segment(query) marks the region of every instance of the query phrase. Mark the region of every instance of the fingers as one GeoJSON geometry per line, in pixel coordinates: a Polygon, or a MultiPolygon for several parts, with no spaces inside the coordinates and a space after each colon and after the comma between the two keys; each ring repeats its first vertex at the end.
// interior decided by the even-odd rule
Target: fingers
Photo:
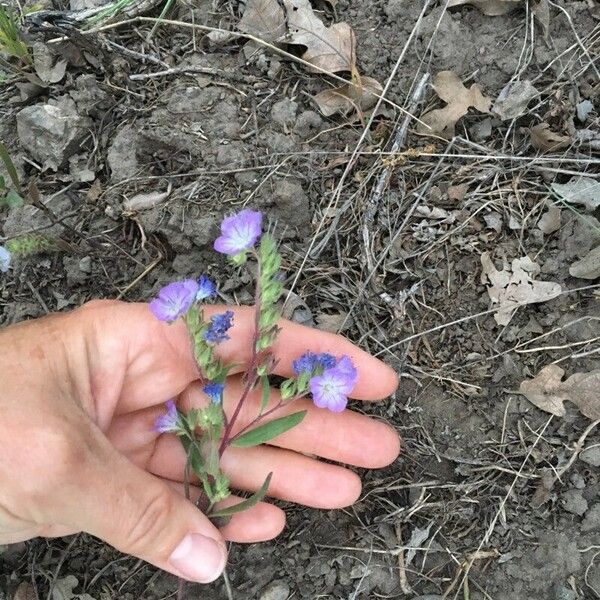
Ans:
{"type": "MultiPolygon", "coordinates": [[[[190,382],[198,377],[185,325],[180,321],[170,325],[157,321],[146,304],[94,303],[86,312],[87,318],[95,323],[96,345],[102,345],[103,358],[110,364],[108,358],[118,353],[119,343],[126,348],[127,371],[123,375],[121,398],[115,412],[120,413],[137,410],[161,402],[183,390],[190,382]],[[111,344],[107,343],[107,326],[112,333],[111,344]]],[[[352,396],[364,400],[375,400],[388,396],[397,387],[397,377],[393,370],[341,336],[305,327],[282,319],[280,323],[281,331],[273,349],[278,362],[276,373],[283,376],[292,376],[292,362],[306,351],[328,352],[337,356],[346,355],[351,357],[359,372],[359,379],[352,396]]],[[[205,306],[205,318],[228,309],[234,310],[234,326],[230,331],[231,339],[217,346],[218,355],[226,364],[237,363],[245,365],[250,357],[254,324],[253,307],[205,306]]]]}
{"type": "MultiPolygon", "coordinates": [[[[273,413],[261,423],[299,411],[307,411],[301,424],[269,442],[269,444],[299,452],[308,453],[330,460],[365,468],[381,468],[393,462],[398,456],[400,449],[400,441],[397,432],[390,426],[382,422],[348,410],[341,413],[333,413],[327,410],[318,408],[308,399],[300,399],[295,401],[273,413]]],[[[251,423],[258,415],[262,397],[262,390],[258,388],[250,393],[241,410],[234,432],[236,433],[251,423]]],[[[228,379],[224,397],[224,406],[227,414],[232,415],[243,389],[244,384],[241,376],[233,376],[228,379]]],[[[201,385],[196,382],[189,386],[181,396],[180,405],[184,411],[194,407],[203,406],[207,401],[201,385]]],[[[270,402],[267,409],[278,404],[280,397],[278,389],[271,389],[270,402]]]]}
{"type": "MultiPolygon", "coordinates": [[[[307,456],[290,451],[268,446],[261,446],[254,448],[230,448],[224,453],[221,463],[224,472],[230,478],[232,488],[247,491],[254,491],[262,485],[269,473],[273,473],[268,492],[268,496],[316,508],[331,509],[344,507],[352,504],[358,499],[361,489],[360,479],[356,474],[342,467],[320,462],[307,456]]],[[[180,441],[173,436],[163,435],[158,440],[155,452],[147,467],[153,473],[163,478],[181,481],[186,459],[180,441]]]]}
{"type": "MultiPolygon", "coordinates": [[[[285,512],[272,504],[261,502],[247,510],[233,515],[226,525],[220,528],[220,532],[227,541],[238,543],[255,543],[269,540],[279,536],[285,525],[285,512]]],[[[217,504],[217,510],[242,502],[243,498],[233,495],[217,504]]],[[[194,503],[203,495],[199,487],[189,485],[190,498],[194,503]]],[[[184,484],[167,480],[171,488],[175,490],[181,495],[185,495],[184,484]]]]}
{"type": "Polygon", "coordinates": [[[214,580],[221,574],[226,562],[226,548],[221,534],[194,505],[172,489],[164,482],[135,466],[113,448],[106,439],[97,439],[91,460],[87,460],[76,472],[76,478],[70,480],[77,489],[61,520],[69,525],[97,536],[123,552],[134,555],[176,575],[192,581],[206,583],[214,580]]]}

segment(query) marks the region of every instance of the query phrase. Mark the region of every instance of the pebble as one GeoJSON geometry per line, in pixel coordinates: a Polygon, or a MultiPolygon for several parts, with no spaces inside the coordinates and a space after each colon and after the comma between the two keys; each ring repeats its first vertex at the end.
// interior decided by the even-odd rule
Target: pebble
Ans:
{"type": "Polygon", "coordinates": [[[289,585],[282,581],[274,581],[269,584],[262,592],[258,600],[285,600],[289,597],[290,591],[289,585]]]}
{"type": "Polygon", "coordinates": [[[592,466],[596,467],[600,467],[600,445],[583,450],[578,457],[584,462],[592,466]]]}

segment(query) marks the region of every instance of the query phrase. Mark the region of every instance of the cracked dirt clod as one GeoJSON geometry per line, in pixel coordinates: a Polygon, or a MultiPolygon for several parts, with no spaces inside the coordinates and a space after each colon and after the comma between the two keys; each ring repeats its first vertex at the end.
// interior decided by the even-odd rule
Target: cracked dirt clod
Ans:
{"type": "Polygon", "coordinates": [[[91,122],[88,118],[80,116],[77,112],[74,101],[70,98],[64,96],[55,103],[41,104],[25,107],[17,115],[17,131],[21,144],[31,157],[42,164],[42,168],[56,170],[64,164],[68,158],[78,151],[81,143],[88,132],[91,122]]]}

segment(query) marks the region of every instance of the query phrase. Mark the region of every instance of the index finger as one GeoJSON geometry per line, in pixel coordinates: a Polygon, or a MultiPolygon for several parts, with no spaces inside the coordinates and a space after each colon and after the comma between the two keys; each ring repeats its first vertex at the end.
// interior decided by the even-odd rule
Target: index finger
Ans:
{"type": "MultiPolygon", "coordinates": [[[[123,381],[118,413],[126,412],[157,404],[180,393],[193,381],[198,379],[198,370],[193,354],[187,329],[184,323],[180,321],[170,325],[158,321],[152,314],[146,304],[121,304],[122,309],[111,315],[110,324],[115,327],[127,349],[128,368],[123,381]]],[[[397,377],[394,371],[384,363],[361,350],[345,338],[339,335],[310,328],[283,319],[279,322],[280,332],[273,346],[273,352],[277,362],[275,373],[286,378],[293,375],[293,361],[307,351],[318,353],[327,352],[335,356],[347,355],[351,358],[359,373],[358,381],[351,395],[355,398],[370,401],[384,398],[392,393],[397,386],[397,377]]],[[[204,307],[205,319],[229,309],[234,313],[233,327],[229,331],[230,339],[216,346],[216,354],[224,363],[242,365],[231,372],[241,372],[251,360],[254,332],[254,307],[243,306],[237,307],[208,305],[204,307]]]]}

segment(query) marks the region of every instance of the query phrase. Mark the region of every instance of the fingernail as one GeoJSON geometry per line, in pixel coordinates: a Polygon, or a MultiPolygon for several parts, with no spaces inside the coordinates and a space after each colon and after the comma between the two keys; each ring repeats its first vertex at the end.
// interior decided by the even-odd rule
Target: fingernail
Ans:
{"type": "Polygon", "coordinates": [[[222,545],[212,538],[193,533],[186,536],[173,552],[170,557],[169,562],[180,574],[185,579],[201,583],[209,583],[218,578],[224,569],[226,558],[225,551],[222,545]]]}

